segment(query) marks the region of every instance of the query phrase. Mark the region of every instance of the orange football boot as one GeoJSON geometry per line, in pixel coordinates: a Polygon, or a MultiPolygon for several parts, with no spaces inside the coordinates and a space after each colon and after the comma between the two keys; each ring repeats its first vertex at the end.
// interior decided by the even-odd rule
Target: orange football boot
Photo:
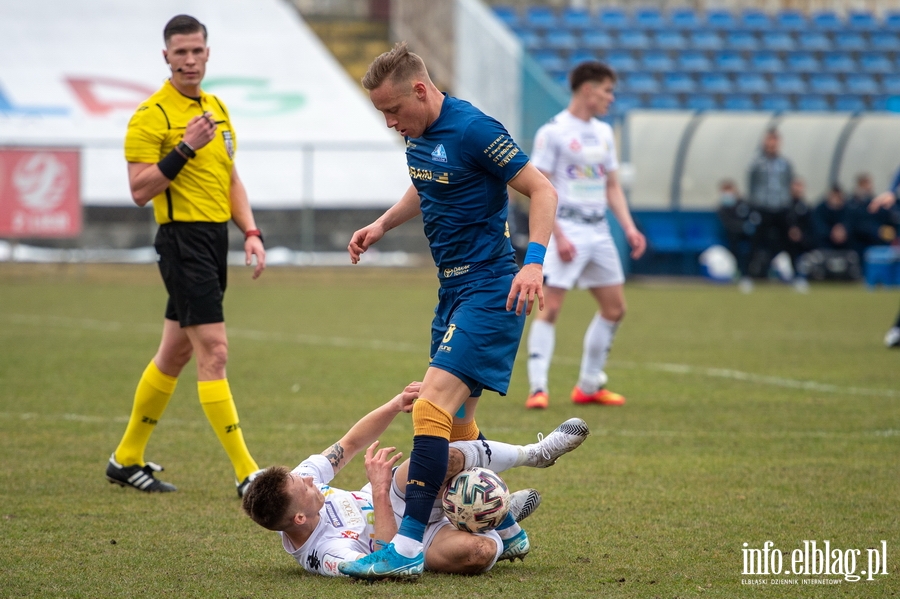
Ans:
{"type": "Polygon", "coordinates": [[[525,405],[526,409],[547,409],[549,402],[548,394],[544,391],[538,391],[529,395],[525,405]]]}
{"type": "Polygon", "coordinates": [[[622,395],[615,393],[603,388],[592,394],[588,394],[584,392],[576,385],[571,394],[572,403],[581,404],[597,403],[602,405],[619,406],[625,404],[625,399],[622,395]]]}

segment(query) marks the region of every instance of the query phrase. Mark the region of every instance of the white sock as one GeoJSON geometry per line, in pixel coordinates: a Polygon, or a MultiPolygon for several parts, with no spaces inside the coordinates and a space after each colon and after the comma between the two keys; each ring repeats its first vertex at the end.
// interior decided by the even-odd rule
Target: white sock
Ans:
{"type": "Polygon", "coordinates": [[[491,440],[477,440],[473,441],[459,441],[451,443],[450,447],[458,449],[465,457],[464,469],[475,467],[486,468],[498,473],[523,465],[527,457],[523,447],[491,440]]]}
{"type": "Polygon", "coordinates": [[[583,352],[578,386],[587,394],[593,394],[604,384],[600,381],[615,334],[619,323],[605,320],[598,312],[592,320],[586,331],[583,344],[583,352]]]}
{"type": "Polygon", "coordinates": [[[395,549],[399,554],[409,558],[413,558],[423,551],[423,543],[397,533],[392,540],[395,549]]]}
{"type": "Polygon", "coordinates": [[[555,325],[546,321],[535,319],[531,325],[528,337],[528,373],[531,393],[548,390],[548,373],[555,344],[555,325]]]}

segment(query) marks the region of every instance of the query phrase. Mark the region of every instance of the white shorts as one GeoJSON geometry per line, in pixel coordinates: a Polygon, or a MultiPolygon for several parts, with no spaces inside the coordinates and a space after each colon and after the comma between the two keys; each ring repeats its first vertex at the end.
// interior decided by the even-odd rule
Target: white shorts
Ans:
{"type": "MultiPolygon", "coordinates": [[[[453,526],[450,520],[446,517],[440,504],[440,497],[435,502],[430,515],[429,522],[426,527],[423,538],[423,545],[426,553],[438,532],[446,526],[453,526]]],[[[400,526],[406,507],[405,497],[401,496],[395,481],[392,480],[390,498],[397,526],[400,526]]],[[[494,540],[497,548],[493,561],[483,572],[490,570],[496,563],[503,550],[503,542],[496,530],[491,530],[486,532],[473,534],[490,538],[494,540]]],[[[371,494],[371,483],[367,483],[361,490],[371,494]]]]}
{"type": "Polygon", "coordinates": [[[570,290],[576,285],[580,288],[592,288],[605,287],[623,284],[625,279],[621,261],[607,222],[590,225],[575,223],[562,219],[556,220],[564,235],[575,245],[576,255],[571,262],[562,262],[557,249],[555,236],[550,237],[543,268],[546,286],[570,290]]]}

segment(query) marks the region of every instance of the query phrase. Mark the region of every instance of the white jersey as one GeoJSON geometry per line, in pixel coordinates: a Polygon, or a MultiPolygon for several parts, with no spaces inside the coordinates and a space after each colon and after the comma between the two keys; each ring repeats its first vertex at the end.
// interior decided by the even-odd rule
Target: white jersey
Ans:
{"type": "Polygon", "coordinates": [[[328,483],[334,478],[334,471],[328,459],[322,455],[312,455],[291,471],[300,476],[310,476],[324,496],[325,502],[319,513],[320,520],[315,530],[301,547],[296,547],[284,533],[280,533],[283,547],[303,568],[312,573],[328,576],[342,576],[338,569],[339,562],[356,560],[360,554],[371,554],[374,550],[375,529],[374,524],[374,511],[371,492],[361,491],[350,492],[330,487],[328,483]]]}
{"type": "Polygon", "coordinates": [[[563,110],[538,130],[530,159],[539,170],[549,174],[558,194],[558,214],[566,208],[588,215],[604,215],[607,207],[607,174],[618,170],[618,162],[613,131],[610,125],[595,118],[585,121],[576,117],[567,110],[563,110]]]}

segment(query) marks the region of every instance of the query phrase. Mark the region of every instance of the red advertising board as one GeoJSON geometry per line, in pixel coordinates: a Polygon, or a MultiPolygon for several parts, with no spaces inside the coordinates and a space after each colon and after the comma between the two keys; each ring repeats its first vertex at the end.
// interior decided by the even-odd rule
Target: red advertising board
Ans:
{"type": "Polygon", "coordinates": [[[26,148],[0,148],[0,237],[17,238],[47,237],[54,238],[78,237],[82,228],[82,211],[80,197],[80,158],[78,150],[26,148]]]}

